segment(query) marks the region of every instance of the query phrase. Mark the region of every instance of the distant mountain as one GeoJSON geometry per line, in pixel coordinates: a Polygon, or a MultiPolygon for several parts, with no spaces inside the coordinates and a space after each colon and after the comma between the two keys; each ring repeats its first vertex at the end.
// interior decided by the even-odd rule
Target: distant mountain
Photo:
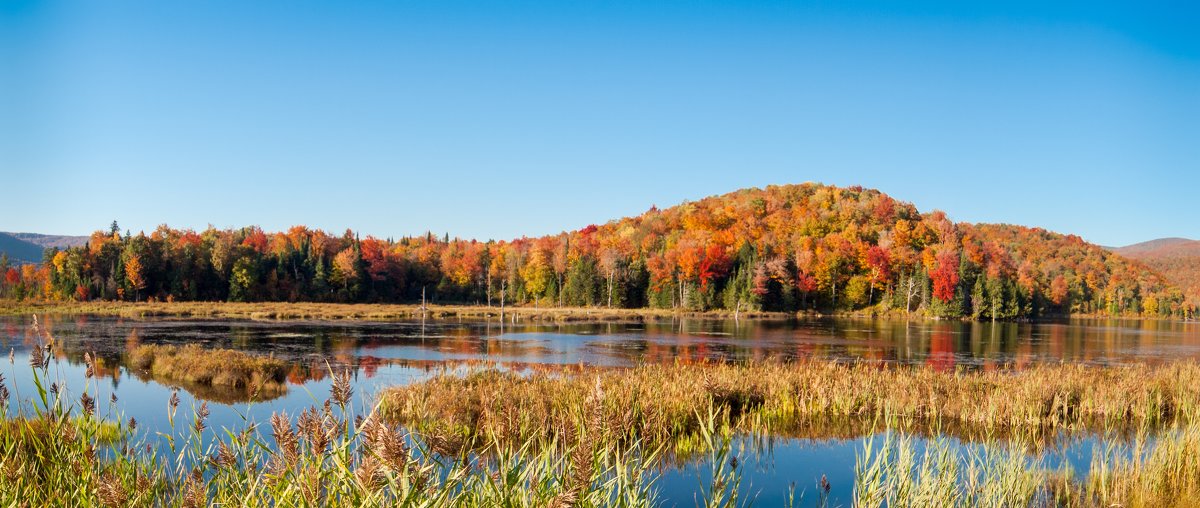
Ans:
{"type": "Polygon", "coordinates": [[[1182,288],[1191,301],[1200,304],[1200,241],[1182,238],[1164,238],[1113,249],[1116,254],[1142,262],[1163,275],[1174,285],[1182,288]]]}
{"type": "Polygon", "coordinates": [[[73,247],[77,247],[85,245],[89,241],[89,236],[51,235],[32,233],[3,233],[21,240],[46,248],[58,248],[63,249],[73,247]]]}
{"type": "Polygon", "coordinates": [[[58,248],[63,249],[84,246],[90,237],[84,236],[50,235],[31,233],[20,233],[0,232],[0,253],[6,253],[12,263],[41,263],[44,250],[50,248],[58,248]]]}
{"type": "Polygon", "coordinates": [[[0,253],[4,253],[8,255],[10,262],[14,264],[27,263],[37,263],[42,261],[42,256],[44,247],[18,238],[11,234],[7,233],[0,233],[0,253]]]}

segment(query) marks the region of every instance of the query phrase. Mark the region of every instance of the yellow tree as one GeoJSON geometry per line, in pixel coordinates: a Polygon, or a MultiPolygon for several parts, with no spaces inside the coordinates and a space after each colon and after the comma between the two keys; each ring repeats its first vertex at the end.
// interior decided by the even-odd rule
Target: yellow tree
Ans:
{"type": "Polygon", "coordinates": [[[536,304],[539,299],[545,294],[554,275],[551,265],[546,252],[539,248],[531,249],[529,258],[527,262],[520,270],[520,274],[525,284],[525,289],[533,298],[536,304]]]}
{"type": "Polygon", "coordinates": [[[135,290],[135,301],[140,300],[140,290],[144,289],[146,284],[144,268],[139,255],[131,255],[125,265],[125,270],[126,280],[129,287],[135,290]]]}

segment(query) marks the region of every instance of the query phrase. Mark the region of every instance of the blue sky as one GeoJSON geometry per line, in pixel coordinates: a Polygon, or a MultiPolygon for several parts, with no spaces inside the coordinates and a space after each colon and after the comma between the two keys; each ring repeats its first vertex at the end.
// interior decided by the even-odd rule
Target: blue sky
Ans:
{"type": "Polygon", "coordinates": [[[464,237],[503,238],[556,232],[749,186],[810,181],[875,187],[926,210],[943,209],[955,220],[1035,225],[1115,246],[1163,236],[1200,237],[1195,200],[1200,173],[1200,10],[1188,3],[914,2],[421,2],[199,1],[32,2],[0,2],[0,230],[83,235],[116,219],[126,228],[262,225],[270,231],[298,223],[338,231],[348,227],[385,238],[431,230],[464,237]]]}

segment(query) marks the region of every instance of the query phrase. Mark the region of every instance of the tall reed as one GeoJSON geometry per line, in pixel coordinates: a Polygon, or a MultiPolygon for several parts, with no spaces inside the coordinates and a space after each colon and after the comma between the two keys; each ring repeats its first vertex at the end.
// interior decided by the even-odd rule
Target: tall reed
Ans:
{"type": "Polygon", "coordinates": [[[87,355],[87,382],[78,393],[61,382],[51,355],[40,344],[32,350],[30,365],[35,391],[26,398],[10,401],[9,389],[0,375],[0,401],[7,416],[0,428],[0,506],[182,506],[234,505],[283,506],[472,506],[645,507],[658,505],[655,483],[660,454],[636,439],[619,447],[595,437],[591,430],[600,423],[595,405],[578,414],[572,424],[578,435],[565,443],[549,437],[518,443],[494,441],[481,450],[463,450],[447,456],[431,450],[425,439],[383,421],[375,407],[356,412],[349,373],[334,373],[330,394],[323,404],[294,415],[277,413],[265,424],[246,421],[237,429],[214,429],[209,426],[207,402],[190,409],[180,407],[179,397],[172,397],[166,409],[169,425],[153,434],[137,432],[137,421],[120,419],[113,396],[106,407],[96,408],[100,390],[92,381],[94,357],[87,355]]]}
{"type": "Polygon", "coordinates": [[[860,426],[868,431],[874,422],[890,422],[929,432],[953,428],[962,433],[984,436],[1006,433],[1032,436],[1087,429],[1158,427],[1194,420],[1200,408],[1200,366],[1194,363],[1103,367],[1048,365],[1013,371],[969,371],[939,372],[924,368],[812,362],[790,364],[764,363],[743,364],[645,365],[627,369],[567,369],[559,373],[537,372],[529,374],[489,369],[468,372],[445,371],[423,382],[389,389],[382,395],[384,415],[452,443],[494,437],[517,442],[545,433],[568,435],[571,421],[595,385],[602,396],[598,402],[607,439],[622,440],[633,434],[653,441],[685,440],[700,430],[696,409],[715,405],[731,424],[746,430],[826,429],[835,433],[839,427],[860,426]]]}

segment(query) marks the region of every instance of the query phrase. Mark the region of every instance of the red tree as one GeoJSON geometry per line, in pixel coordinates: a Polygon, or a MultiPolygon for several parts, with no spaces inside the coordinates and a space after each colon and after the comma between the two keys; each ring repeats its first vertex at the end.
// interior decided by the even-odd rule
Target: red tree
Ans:
{"type": "Polygon", "coordinates": [[[934,296],[944,302],[949,302],[954,298],[956,287],[959,281],[958,269],[959,261],[959,256],[958,252],[946,248],[937,255],[937,263],[936,268],[931,275],[934,287],[934,296]]]}

